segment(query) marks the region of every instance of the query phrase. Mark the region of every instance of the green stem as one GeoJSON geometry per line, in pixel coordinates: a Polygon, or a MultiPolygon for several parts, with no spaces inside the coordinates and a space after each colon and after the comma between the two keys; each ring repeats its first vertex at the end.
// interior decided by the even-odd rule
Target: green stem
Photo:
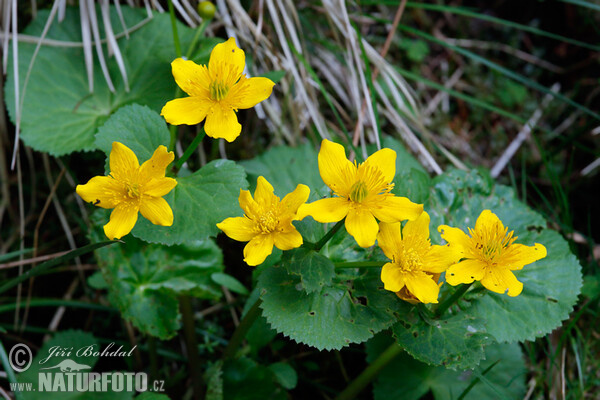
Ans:
{"type": "Polygon", "coordinates": [[[471,287],[472,283],[464,284],[459,287],[452,295],[441,302],[435,311],[435,316],[440,317],[447,309],[458,301],[467,291],[471,287]]]}
{"type": "Polygon", "coordinates": [[[156,338],[150,335],[149,334],[147,343],[150,363],[150,374],[152,379],[154,380],[158,379],[159,374],[158,361],[157,349],[156,338]]]}
{"type": "Polygon", "coordinates": [[[248,331],[252,326],[255,321],[261,314],[260,305],[263,301],[259,298],[245,315],[236,329],[233,335],[224,351],[223,358],[225,360],[230,359],[234,357],[237,350],[241,344],[245,337],[248,331]]]}
{"type": "Polygon", "coordinates": [[[335,226],[328,231],[323,238],[320,239],[317,243],[314,248],[314,251],[319,252],[324,245],[329,241],[342,226],[343,225],[345,220],[343,218],[342,220],[337,222],[335,226]]]}
{"type": "Polygon", "coordinates": [[[210,22],[210,20],[208,19],[204,19],[201,24],[196,30],[195,36],[190,44],[186,53],[186,59],[190,59],[194,50],[199,39],[203,34],[207,27],[210,22]]]}
{"type": "Polygon", "coordinates": [[[185,340],[186,344],[188,360],[193,387],[194,399],[198,400],[203,398],[203,383],[200,365],[200,360],[199,356],[195,330],[195,321],[190,296],[182,296],[179,298],[180,310],[182,315],[185,340]]]}
{"type": "Polygon", "coordinates": [[[357,261],[355,262],[338,262],[334,263],[335,268],[374,268],[383,267],[386,263],[387,262],[373,261],[357,261]]]}
{"type": "MultiPolygon", "coordinates": [[[[3,345],[2,341],[0,341],[0,360],[6,372],[8,380],[16,386],[17,382],[16,375],[15,377],[14,371],[10,364],[7,354],[3,345]]],[[[16,400],[22,400],[23,396],[21,392],[15,389],[14,393],[16,400]]]]}
{"type": "Polygon", "coordinates": [[[353,399],[380,373],[382,369],[398,355],[401,353],[402,349],[398,344],[393,343],[372,363],[340,393],[336,400],[349,400],[353,399]]]}
{"type": "Polygon", "coordinates": [[[176,170],[179,170],[181,167],[189,158],[193,153],[202,140],[205,135],[205,133],[204,128],[201,128],[201,130],[192,142],[188,147],[183,154],[181,158],[178,159],[175,165],[176,170]]]}
{"type": "Polygon", "coordinates": [[[171,21],[172,29],[174,44],[176,55],[179,59],[182,55],[181,46],[180,44],[176,22],[176,18],[173,4],[172,0],[168,0],[168,5],[171,21]]]}

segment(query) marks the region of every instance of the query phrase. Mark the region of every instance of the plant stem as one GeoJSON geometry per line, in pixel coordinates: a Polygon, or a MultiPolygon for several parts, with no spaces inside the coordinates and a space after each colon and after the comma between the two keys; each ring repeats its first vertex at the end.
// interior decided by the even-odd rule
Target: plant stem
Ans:
{"type": "MultiPolygon", "coordinates": [[[[0,360],[6,372],[7,377],[9,382],[16,385],[17,381],[14,371],[10,364],[6,351],[3,345],[2,341],[0,341],[0,360]]],[[[19,390],[15,390],[14,393],[16,400],[23,400],[23,395],[19,390]]]]}
{"type": "Polygon", "coordinates": [[[230,359],[234,357],[237,350],[241,344],[247,333],[255,321],[261,314],[260,305],[262,301],[259,297],[257,300],[243,318],[238,326],[224,351],[223,358],[225,360],[230,359]]]}
{"type": "Polygon", "coordinates": [[[344,223],[345,219],[341,219],[343,220],[337,222],[335,226],[328,231],[323,238],[320,239],[316,244],[314,248],[314,251],[319,252],[322,247],[329,241],[342,226],[344,223]]]}
{"type": "Polygon", "coordinates": [[[181,313],[183,318],[184,335],[187,349],[187,353],[190,370],[190,375],[192,380],[194,399],[199,400],[203,398],[203,382],[200,368],[200,364],[195,329],[195,323],[190,296],[180,296],[179,300],[181,313]]]}
{"type": "Polygon", "coordinates": [[[181,46],[180,43],[178,33],[176,22],[176,18],[173,4],[172,0],[168,0],[168,4],[169,12],[171,20],[172,29],[174,44],[176,56],[179,58],[182,56],[181,46]]]}
{"type": "Polygon", "coordinates": [[[153,380],[157,380],[159,374],[158,363],[157,346],[155,337],[148,335],[148,349],[150,364],[150,375],[153,380]]]}
{"type": "Polygon", "coordinates": [[[357,261],[355,262],[338,262],[334,263],[335,268],[371,268],[384,267],[382,266],[386,264],[386,262],[374,261],[357,261]]]}
{"type": "Polygon", "coordinates": [[[186,59],[190,59],[191,56],[194,50],[199,39],[202,35],[206,29],[211,20],[208,19],[204,19],[201,24],[196,30],[195,36],[190,44],[186,53],[186,59]]]}
{"type": "Polygon", "coordinates": [[[175,165],[176,170],[179,170],[181,167],[189,158],[193,153],[197,147],[201,142],[205,134],[204,128],[201,128],[201,130],[192,142],[187,148],[183,154],[181,158],[178,159],[175,165]]]}
{"type": "Polygon", "coordinates": [[[460,299],[467,291],[471,287],[472,283],[464,284],[459,287],[452,295],[441,302],[435,311],[435,316],[440,317],[446,310],[460,299]]]}
{"type": "Polygon", "coordinates": [[[340,393],[336,400],[349,400],[353,399],[378,375],[381,370],[399,354],[401,353],[402,349],[398,344],[393,343],[372,363],[355,379],[340,393]]]}

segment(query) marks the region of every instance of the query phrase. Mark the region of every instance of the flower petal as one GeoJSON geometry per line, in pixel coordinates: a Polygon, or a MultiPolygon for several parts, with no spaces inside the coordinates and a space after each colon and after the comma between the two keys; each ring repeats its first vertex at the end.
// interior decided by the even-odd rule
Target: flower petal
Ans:
{"type": "Polygon", "coordinates": [[[422,259],[423,266],[421,270],[432,273],[440,273],[446,271],[448,267],[456,263],[460,260],[461,256],[450,249],[448,245],[440,246],[442,245],[433,245],[422,259]]]}
{"type": "Polygon", "coordinates": [[[238,198],[239,204],[246,216],[247,216],[251,219],[255,219],[258,215],[260,210],[259,211],[259,206],[256,201],[252,197],[252,196],[248,190],[240,189],[240,194],[238,198]]]}
{"type": "Polygon", "coordinates": [[[364,248],[374,245],[379,228],[378,224],[373,215],[368,210],[360,209],[351,209],[348,213],[345,222],[345,226],[348,233],[355,238],[358,245],[364,248]]]}
{"type": "Polygon", "coordinates": [[[239,109],[248,109],[265,100],[271,95],[275,83],[268,78],[260,77],[256,77],[247,79],[242,77],[239,82],[234,85],[230,90],[227,97],[227,102],[233,107],[239,109]]]}
{"type": "Polygon", "coordinates": [[[398,292],[404,287],[405,283],[405,274],[403,270],[396,265],[392,263],[387,263],[382,267],[381,274],[381,279],[384,284],[384,288],[389,291],[398,292]]]}
{"type": "Polygon", "coordinates": [[[197,64],[190,60],[185,60],[181,58],[176,58],[171,64],[173,75],[178,86],[190,96],[198,96],[208,98],[209,94],[210,77],[206,66],[197,64]]]}
{"type": "Polygon", "coordinates": [[[384,254],[390,259],[394,259],[396,254],[401,246],[402,237],[401,232],[401,223],[385,223],[383,222],[379,224],[379,234],[377,235],[377,239],[379,247],[383,250],[384,254]]]}
{"type": "Polygon", "coordinates": [[[274,188],[263,176],[259,176],[257,180],[257,185],[254,194],[254,200],[262,207],[270,208],[279,202],[279,198],[274,195],[274,188]]]}
{"type": "Polygon", "coordinates": [[[149,160],[145,161],[140,168],[140,172],[142,180],[147,180],[161,178],[165,177],[165,172],[167,167],[174,159],[174,153],[167,151],[167,147],[160,145],[154,152],[152,156],[149,160]]]}
{"type": "Polygon", "coordinates": [[[430,218],[427,212],[423,211],[417,219],[411,221],[407,221],[402,231],[403,237],[405,240],[409,237],[411,241],[416,241],[420,242],[428,240],[430,236],[429,227],[430,222],[430,218]]]}
{"type": "Polygon", "coordinates": [[[480,214],[476,221],[475,230],[479,232],[489,231],[493,226],[497,230],[503,233],[504,229],[504,226],[500,219],[494,213],[489,210],[483,210],[480,214]]]}
{"type": "Polygon", "coordinates": [[[281,202],[281,207],[288,213],[292,214],[296,214],[300,206],[306,203],[310,194],[310,190],[308,186],[302,184],[298,184],[295,190],[291,192],[284,197],[281,202]]]}
{"type": "Polygon", "coordinates": [[[274,245],[278,248],[282,250],[288,250],[299,247],[303,244],[303,239],[300,233],[295,229],[285,232],[281,232],[273,233],[274,241],[274,245]]]}
{"type": "Polygon", "coordinates": [[[481,280],[484,276],[486,269],[486,264],[478,260],[468,259],[451,266],[446,270],[446,282],[453,286],[463,283],[469,283],[481,280]]]}
{"type": "Polygon", "coordinates": [[[147,198],[143,198],[140,205],[140,211],[144,217],[154,224],[164,226],[171,226],[173,223],[173,212],[166,200],[161,197],[151,197],[147,198]]]}
{"type": "Polygon", "coordinates": [[[245,67],[245,56],[244,51],[238,48],[236,44],[235,38],[231,37],[226,42],[218,44],[212,50],[208,66],[209,72],[212,74],[220,69],[220,64],[228,64],[228,66],[231,70],[231,75],[233,80],[232,84],[239,79],[245,67]]]}
{"type": "Polygon", "coordinates": [[[344,148],[342,145],[323,139],[318,157],[318,164],[321,177],[326,185],[340,196],[348,196],[351,187],[354,183],[354,177],[356,174],[356,166],[347,159],[344,148]]]}
{"type": "Polygon", "coordinates": [[[392,182],[395,176],[396,170],[396,153],[393,149],[385,148],[374,153],[368,157],[364,164],[379,169],[383,173],[386,183],[392,182]]]}
{"type": "Polygon", "coordinates": [[[422,303],[438,303],[439,288],[438,284],[434,281],[433,276],[427,274],[423,272],[415,272],[406,277],[406,285],[408,290],[422,303]]]}
{"type": "Polygon", "coordinates": [[[448,244],[450,249],[455,252],[457,256],[462,255],[470,249],[470,239],[461,229],[444,225],[440,225],[438,228],[438,232],[440,232],[442,237],[448,244]]]}
{"type": "Polygon", "coordinates": [[[138,217],[138,209],[136,206],[126,203],[121,203],[113,210],[110,216],[110,220],[104,227],[105,236],[112,240],[119,239],[129,233],[134,227],[138,217]]]}
{"type": "Polygon", "coordinates": [[[522,292],[523,284],[519,282],[513,273],[508,268],[491,268],[487,270],[485,275],[481,281],[482,285],[491,291],[502,294],[505,293],[512,297],[518,296],[522,292]]]}
{"type": "Polygon", "coordinates": [[[170,192],[177,184],[176,179],[167,177],[162,177],[164,178],[153,179],[144,185],[143,192],[144,195],[155,197],[160,197],[164,196],[170,192]]]}
{"type": "Polygon", "coordinates": [[[373,204],[370,209],[374,216],[381,221],[389,223],[399,222],[405,220],[414,220],[418,218],[423,211],[423,205],[411,202],[408,198],[392,196],[387,196],[384,201],[373,204]]]}
{"type": "Polygon", "coordinates": [[[77,185],[76,190],[77,194],[86,202],[90,202],[97,206],[104,208],[115,208],[122,200],[126,195],[125,188],[122,183],[110,176],[97,176],[92,178],[85,185],[77,185]]]}
{"type": "Polygon", "coordinates": [[[229,142],[233,142],[241,133],[241,124],[239,124],[236,113],[231,109],[216,104],[215,106],[211,107],[206,117],[206,121],[204,127],[207,135],[214,138],[223,138],[229,142]]]}
{"type": "Polygon", "coordinates": [[[273,238],[271,234],[260,234],[262,235],[255,236],[245,247],[243,252],[244,256],[244,260],[248,265],[252,266],[256,266],[260,264],[265,260],[267,256],[271,254],[274,242],[273,238]]]}
{"type": "Polygon", "coordinates": [[[244,242],[249,241],[257,235],[255,228],[255,223],[247,217],[234,217],[232,218],[228,218],[221,222],[217,224],[217,227],[225,233],[229,237],[237,241],[244,242]]]}
{"type": "Polygon", "coordinates": [[[166,103],[166,105],[161,109],[161,114],[170,125],[196,125],[206,118],[207,115],[214,103],[210,100],[206,98],[194,97],[186,97],[172,100],[166,103]]]}
{"type": "Polygon", "coordinates": [[[520,270],[524,266],[532,263],[547,256],[547,250],[542,244],[537,243],[533,246],[528,246],[520,244],[513,244],[508,247],[502,255],[499,264],[512,270],[520,270]]]}
{"type": "Polygon", "coordinates": [[[330,198],[321,199],[311,203],[301,205],[298,210],[297,219],[300,220],[307,216],[312,216],[317,221],[322,223],[335,222],[342,220],[349,213],[350,205],[346,199],[338,197],[334,197],[330,198]]]}
{"type": "Polygon", "coordinates": [[[116,180],[130,181],[136,178],[139,166],[138,159],[132,150],[123,144],[118,142],[112,142],[112,149],[109,157],[111,174],[116,180]]]}

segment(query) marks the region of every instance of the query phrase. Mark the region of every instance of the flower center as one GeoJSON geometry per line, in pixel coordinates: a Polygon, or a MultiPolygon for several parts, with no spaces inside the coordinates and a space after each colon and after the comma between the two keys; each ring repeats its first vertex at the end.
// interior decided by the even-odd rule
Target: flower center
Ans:
{"type": "Polygon", "coordinates": [[[501,229],[497,226],[494,226],[478,231],[469,228],[469,230],[475,250],[478,254],[479,258],[487,262],[494,263],[499,258],[503,251],[513,243],[518,238],[513,236],[513,231],[508,232],[508,228],[501,229]]]}
{"type": "Polygon", "coordinates": [[[366,198],[369,192],[368,193],[368,188],[366,184],[362,181],[358,181],[352,186],[349,197],[351,201],[357,202],[360,203],[366,198]]]}
{"type": "Polygon", "coordinates": [[[400,260],[400,264],[403,270],[407,272],[411,272],[418,271],[422,269],[422,262],[418,252],[414,249],[410,248],[409,250],[405,249],[402,253],[402,259],[400,260]]]}
{"type": "Polygon", "coordinates": [[[220,101],[224,99],[229,91],[229,87],[224,83],[221,81],[214,81],[210,84],[209,88],[211,99],[218,101],[220,101]]]}
{"type": "Polygon", "coordinates": [[[273,211],[267,211],[261,215],[258,219],[258,225],[261,232],[266,233],[270,233],[276,230],[279,223],[279,219],[273,211]]]}
{"type": "Polygon", "coordinates": [[[127,187],[127,196],[130,198],[138,198],[140,195],[140,191],[139,184],[135,183],[133,184],[128,184],[127,187]]]}

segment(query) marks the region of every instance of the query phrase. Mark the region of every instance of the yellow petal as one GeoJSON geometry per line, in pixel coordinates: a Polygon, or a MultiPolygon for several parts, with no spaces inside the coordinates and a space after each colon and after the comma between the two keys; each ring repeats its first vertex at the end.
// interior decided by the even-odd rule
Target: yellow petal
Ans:
{"type": "Polygon", "coordinates": [[[218,44],[214,47],[211,53],[208,68],[210,73],[212,74],[221,68],[219,64],[226,64],[230,67],[233,83],[239,79],[245,67],[245,56],[244,51],[238,48],[236,44],[235,38],[231,37],[226,42],[218,44]]]}
{"type": "Polygon", "coordinates": [[[298,210],[297,217],[300,220],[307,216],[312,216],[317,221],[322,223],[335,222],[342,220],[348,213],[350,208],[350,204],[346,199],[338,197],[334,197],[332,198],[327,198],[315,201],[316,202],[301,205],[298,210]]]}
{"type": "Polygon", "coordinates": [[[171,64],[172,72],[176,82],[180,88],[190,96],[194,96],[209,97],[209,92],[210,78],[206,66],[197,64],[190,60],[184,60],[181,58],[176,58],[171,64]]]}
{"type": "Polygon", "coordinates": [[[325,184],[340,196],[348,196],[351,187],[354,183],[354,177],[356,174],[356,166],[349,161],[346,157],[344,147],[338,144],[325,139],[322,142],[318,157],[318,162],[320,174],[325,184]]]}
{"type": "Polygon", "coordinates": [[[153,179],[144,185],[143,194],[148,196],[157,197],[161,197],[167,194],[177,185],[177,181],[174,178],[164,177],[163,178],[153,179]]]}
{"type": "Polygon", "coordinates": [[[218,105],[214,105],[209,111],[206,117],[206,121],[204,127],[207,135],[214,138],[223,138],[229,142],[233,142],[241,133],[241,124],[239,124],[235,112],[231,109],[218,105]]]}
{"type": "Polygon", "coordinates": [[[140,173],[144,179],[150,180],[151,179],[161,178],[165,177],[165,171],[167,167],[174,159],[174,153],[167,151],[167,147],[160,145],[154,152],[152,156],[149,160],[145,161],[140,168],[140,173]]]}
{"type": "Polygon", "coordinates": [[[259,213],[259,207],[256,201],[252,197],[249,191],[240,189],[240,194],[238,199],[240,206],[244,212],[246,216],[252,219],[256,219],[259,213]]]}
{"type": "Polygon", "coordinates": [[[247,217],[235,217],[231,218],[228,218],[221,222],[217,224],[217,227],[225,233],[229,237],[237,241],[245,242],[250,241],[253,237],[257,236],[257,232],[255,230],[255,223],[247,217]]]}
{"type": "Polygon", "coordinates": [[[381,274],[381,279],[384,284],[384,288],[389,291],[398,292],[404,287],[405,283],[405,274],[403,270],[392,263],[387,263],[382,267],[381,274]]]}
{"type": "Polygon", "coordinates": [[[345,226],[348,233],[355,238],[358,245],[364,248],[374,245],[379,228],[377,221],[369,211],[361,209],[351,209],[348,213],[345,222],[345,226]]]}
{"type": "Polygon", "coordinates": [[[256,266],[260,264],[265,260],[267,256],[271,254],[274,242],[271,234],[260,234],[262,235],[255,236],[245,247],[243,252],[244,256],[244,260],[248,265],[252,266],[256,266]]]}
{"type": "Polygon", "coordinates": [[[411,241],[427,241],[430,236],[429,228],[430,220],[428,213],[423,211],[418,218],[412,221],[407,221],[402,231],[404,239],[410,238],[411,241]]]}
{"type": "Polygon", "coordinates": [[[503,233],[504,229],[503,223],[501,221],[496,215],[489,210],[483,210],[480,214],[476,222],[475,231],[482,232],[489,229],[495,227],[495,229],[503,233]]]}
{"type": "Polygon", "coordinates": [[[442,237],[448,244],[450,249],[458,256],[462,255],[467,252],[470,247],[470,239],[461,229],[452,227],[445,225],[440,225],[438,228],[438,232],[440,232],[442,237]]]}
{"type": "Polygon", "coordinates": [[[434,281],[433,277],[423,272],[413,272],[406,279],[406,285],[408,290],[422,303],[438,303],[439,288],[438,284],[434,281]]]}
{"type": "Polygon", "coordinates": [[[231,104],[234,108],[243,109],[248,109],[265,100],[271,95],[275,83],[268,78],[260,77],[251,78],[247,79],[242,77],[239,82],[234,85],[230,90],[227,97],[227,102],[231,104]]]}
{"type": "Polygon", "coordinates": [[[370,209],[375,217],[381,221],[389,223],[399,222],[405,220],[414,220],[418,218],[423,211],[423,205],[411,202],[410,200],[404,197],[387,196],[384,201],[376,203],[370,207],[370,209]]]}
{"type": "Polygon", "coordinates": [[[478,260],[467,259],[449,267],[446,272],[446,282],[453,286],[463,283],[469,283],[481,280],[484,276],[486,268],[486,264],[478,260]]]}
{"type": "Polygon", "coordinates": [[[528,246],[520,244],[512,244],[501,254],[501,258],[498,263],[498,264],[511,270],[519,270],[523,268],[523,266],[530,264],[547,256],[547,250],[542,244],[537,243],[533,246],[528,246]]]}
{"type": "Polygon", "coordinates": [[[103,226],[105,234],[110,240],[119,239],[128,234],[134,227],[138,217],[138,208],[132,204],[122,203],[113,210],[110,216],[110,222],[103,226]]]}
{"type": "Polygon", "coordinates": [[[498,293],[506,293],[512,297],[518,296],[522,292],[523,284],[519,282],[513,273],[506,268],[489,268],[481,281],[482,285],[491,291],[498,293]]]}
{"type": "Polygon", "coordinates": [[[173,224],[173,212],[166,200],[161,197],[152,197],[148,198],[144,198],[141,202],[140,207],[140,211],[143,216],[155,225],[170,226],[173,224]]]}
{"type": "Polygon", "coordinates": [[[274,188],[263,176],[259,176],[257,180],[257,186],[254,193],[254,199],[257,203],[263,207],[270,208],[279,202],[279,200],[274,194],[274,188]]]}
{"type": "Polygon", "coordinates": [[[303,239],[300,233],[295,229],[290,231],[285,232],[281,232],[273,233],[274,241],[274,245],[278,248],[282,250],[288,250],[299,247],[303,244],[303,239]]]}
{"type": "Polygon", "coordinates": [[[386,256],[390,259],[394,259],[397,252],[398,252],[401,245],[402,236],[401,235],[401,223],[391,223],[391,224],[383,222],[379,224],[379,233],[377,237],[378,245],[383,251],[386,256]]]}
{"type": "Polygon", "coordinates": [[[388,183],[392,182],[395,176],[396,168],[396,153],[393,149],[385,148],[376,152],[367,158],[364,164],[369,165],[376,168],[380,170],[384,176],[385,182],[388,183]]]}
{"type": "Polygon", "coordinates": [[[423,265],[422,270],[431,273],[440,273],[446,271],[448,267],[456,263],[460,260],[461,256],[454,252],[446,245],[442,246],[438,245],[433,245],[422,259],[423,265]]]}
{"type": "Polygon", "coordinates": [[[92,178],[85,185],[77,185],[76,190],[77,194],[86,202],[90,202],[97,206],[104,208],[115,208],[122,200],[126,195],[126,191],[124,185],[110,176],[97,176],[92,178]]]}
{"type": "Polygon", "coordinates": [[[295,215],[301,205],[302,205],[307,201],[310,194],[310,190],[308,186],[302,184],[298,184],[295,190],[288,194],[283,198],[281,202],[281,206],[287,213],[295,215]]]}
{"type": "Polygon", "coordinates": [[[161,114],[170,125],[196,125],[205,119],[210,110],[213,106],[213,102],[207,98],[195,97],[186,97],[168,101],[161,111],[161,114]]]}
{"type": "Polygon", "coordinates": [[[118,142],[112,142],[112,149],[109,157],[111,174],[115,179],[120,180],[129,181],[136,180],[139,166],[139,163],[137,158],[133,151],[123,144],[118,142]]]}

